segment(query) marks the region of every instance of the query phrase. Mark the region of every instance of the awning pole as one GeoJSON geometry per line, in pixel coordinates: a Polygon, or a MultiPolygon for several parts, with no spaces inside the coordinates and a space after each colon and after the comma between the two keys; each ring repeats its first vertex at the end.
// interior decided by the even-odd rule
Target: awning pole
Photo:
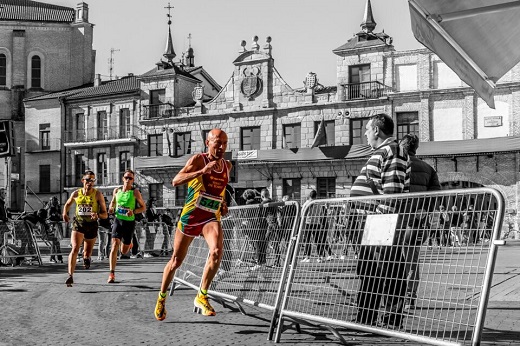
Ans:
{"type": "Polygon", "coordinates": [[[441,14],[429,14],[433,19],[439,23],[460,19],[466,18],[478,15],[504,11],[511,9],[520,8],[520,1],[513,1],[506,3],[488,6],[459,11],[449,13],[441,14]]]}

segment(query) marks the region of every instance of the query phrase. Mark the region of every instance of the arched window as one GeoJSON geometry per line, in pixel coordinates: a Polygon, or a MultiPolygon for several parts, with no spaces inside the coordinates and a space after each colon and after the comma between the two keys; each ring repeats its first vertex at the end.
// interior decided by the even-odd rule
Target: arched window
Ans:
{"type": "Polygon", "coordinates": [[[7,84],[7,58],[5,54],[0,54],[0,87],[2,86],[6,86],[7,84]]]}
{"type": "Polygon", "coordinates": [[[42,68],[41,63],[41,59],[38,55],[34,55],[31,59],[31,88],[41,88],[42,84],[41,76],[42,68]]]}

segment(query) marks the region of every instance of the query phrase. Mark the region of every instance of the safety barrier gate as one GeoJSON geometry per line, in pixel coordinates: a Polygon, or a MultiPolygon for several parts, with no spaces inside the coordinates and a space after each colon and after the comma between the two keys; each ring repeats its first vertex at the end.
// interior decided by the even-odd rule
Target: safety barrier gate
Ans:
{"type": "MultiPolygon", "coordinates": [[[[284,282],[290,261],[288,254],[292,252],[290,243],[294,243],[300,209],[299,204],[293,201],[286,202],[274,202],[263,204],[230,207],[228,213],[222,220],[224,243],[223,257],[219,271],[213,281],[209,291],[210,296],[225,305],[226,302],[234,304],[244,313],[241,303],[255,305],[269,310],[273,310],[280,298],[280,290],[284,282]]],[[[198,237],[193,240],[183,264],[176,272],[170,294],[172,294],[177,284],[186,285],[198,291],[208,255],[208,249],[205,241],[202,237],[198,237]]]]}
{"type": "Polygon", "coordinates": [[[464,190],[451,190],[435,192],[322,200],[315,200],[303,206],[302,218],[280,307],[275,309],[279,312],[275,341],[279,343],[286,321],[322,326],[331,331],[344,342],[341,333],[345,328],[437,345],[479,344],[483,325],[502,224],[504,211],[503,197],[494,189],[480,188],[464,190]],[[447,213],[440,211],[442,205],[447,209],[447,213]],[[427,237],[433,241],[428,245],[427,237]]]}
{"type": "Polygon", "coordinates": [[[42,264],[40,251],[33,231],[29,223],[23,220],[11,220],[0,224],[0,261],[5,265],[16,265],[28,260],[37,262],[38,264],[42,264]]]}

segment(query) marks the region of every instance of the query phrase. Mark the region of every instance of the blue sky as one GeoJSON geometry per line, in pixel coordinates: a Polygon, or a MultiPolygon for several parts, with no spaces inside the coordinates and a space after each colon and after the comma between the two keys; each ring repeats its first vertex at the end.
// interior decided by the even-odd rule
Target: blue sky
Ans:
{"type": "MultiPolygon", "coordinates": [[[[263,45],[267,36],[272,36],[272,53],[276,67],[286,82],[293,88],[301,87],[306,74],[311,71],[317,73],[320,83],[327,86],[336,84],[336,56],[331,51],[343,44],[360,30],[366,0],[171,0],[172,12],[172,34],[177,58],[188,48],[188,36],[191,32],[196,66],[201,65],[223,86],[233,73],[233,60],[237,57],[241,41],[245,39],[249,50],[254,35],[259,36],[259,44],[263,45]]],[[[167,0],[86,0],[90,9],[89,21],[94,24],[94,47],[97,51],[96,73],[109,76],[108,62],[111,48],[119,49],[114,55],[114,74],[121,76],[129,73],[140,74],[153,68],[164,52],[167,33],[167,0]]],[[[371,0],[374,17],[377,23],[376,32],[383,30],[394,38],[393,44],[397,50],[417,49],[422,47],[415,39],[411,31],[407,0],[371,0]]],[[[79,0],[37,0],[43,2],[75,8],[79,0]]]]}

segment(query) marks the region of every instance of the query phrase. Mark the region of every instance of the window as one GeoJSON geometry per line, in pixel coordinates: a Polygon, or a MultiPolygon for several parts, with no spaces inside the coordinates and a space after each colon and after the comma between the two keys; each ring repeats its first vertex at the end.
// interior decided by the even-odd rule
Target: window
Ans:
{"type": "Polygon", "coordinates": [[[97,114],[97,130],[98,138],[96,139],[101,140],[108,139],[108,119],[107,112],[105,111],[99,111],[97,114]]]}
{"type": "Polygon", "coordinates": [[[208,135],[210,131],[211,130],[202,130],[201,134],[203,142],[204,150],[205,152],[207,149],[206,140],[208,135]]]}
{"type": "Polygon", "coordinates": [[[175,148],[174,153],[175,156],[179,156],[189,154],[191,154],[191,132],[186,132],[188,133],[175,133],[175,140],[174,144],[175,148]]]}
{"type": "Polygon", "coordinates": [[[300,148],[301,146],[301,124],[288,124],[283,126],[283,148],[300,148]]]}
{"type": "Polygon", "coordinates": [[[39,170],[39,191],[40,193],[45,192],[50,192],[51,190],[51,177],[50,170],[51,166],[49,165],[40,165],[39,170]]]}
{"type": "Polygon", "coordinates": [[[126,169],[131,169],[131,159],[130,152],[128,151],[121,151],[119,154],[119,171],[122,175],[124,173],[126,169]]]}
{"type": "Polygon", "coordinates": [[[317,178],[317,194],[318,198],[334,198],[336,193],[336,178],[334,177],[327,177],[323,178],[317,178]]]}
{"type": "Polygon", "coordinates": [[[31,88],[41,88],[42,86],[42,70],[41,59],[38,55],[34,55],[31,59],[31,88]]]}
{"type": "Polygon", "coordinates": [[[50,142],[50,125],[51,124],[48,123],[44,124],[40,124],[39,127],[40,135],[39,133],[40,143],[40,149],[43,150],[49,150],[51,149],[50,142]]]}
{"type": "Polygon", "coordinates": [[[129,138],[131,135],[130,114],[130,110],[127,108],[122,108],[121,110],[120,108],[120,113],[119,117],[120,117],[119,121],[120,127],[119,131],[120,135],[120,138],[129,138]]]}
{"type": "Polygon", "coordinates": [[[359,98],[363,96],[363,92],[366,88],[370,88],[369,83],[371,79],[371,75],[370,64],[365,65],[349,66],[349,86],[347,92],[347,99],[354,99],[359,98]]]}
{"type": "Polygon", "coordinates": [[[163,205],[163,184],[161,183],[155,183],[153,184],[149,184],[149,199],[151,198],[155,199],[155,203],[157,207],[162,207],[163,205]]]}
{"type": "Polygon", "coordinates": [[[282,182],[282,195],[288,195],[292,201],[293,200],[300,201],[301,199],[301,179],[299,178],[285,178],[282,182]]]}
{"type": "Polygon", "coordinates": [[[77,141],[84,141],[85,139],[85,117],[83,113],[78,113],[75,120],[76,122],[76,138],[72,140],[77,141]]]}
{"type": "Polygon", "coordinates": [[[160,115],[160,111],[161,105],[165,103],[165,89],[159,89],[157,90],[151,90],[150,93],[150,112],[149,117],[159,117],[160,115]]]}
{"type": "Polygon", "coordinates": [[[163,135],[161,134],[157,134],[153,135],[149,135],[148,138],[148,143],[149,141],[148,148],[148,156],[163,156],[163,135]]]}
{"type": "Polygon", "coordinates": [[[366,125],[369,121],[371,119],[367,118],[362,118],[360,119],[352,119],[350,123],[350,143],[351,145],[358,144],[368,144],[365,134],[366,129],[366,125]]]}
{"type": "Polygon", "coordinates": [[[181,206],[184,204],[187,194],[187,184],[179,186],[178,185],[175,189],[175,206],[181,206]]]}
{"type": "Polygon", "coordinates": [[[82,176],[86,169],[86,167],[83,154],[76,154],[74,158],[74,175],[73,179],[75,183],[73,184],[76,186],[82,185],[81,180],[82,176]]]}
{"type": "Polygon", "coordinates": [[[252,127],[248,128],[242,128],[241,131],[241,145],[240,150],[244,151],[249,150],[259,150],[260,148],[260,127],[252,127]]]}
{"type": "Polygon", "coordinates": [[[99,153],[97,156],[97,174],[96,176],[98,185],[103,185],[108,183],[108,174],[107,167],[106,154],[104,153],[99,153]]]}
{"type": "Polygon", "coordinates": [[[0,54],[0,86],[7,86],[7,58],[5,54],[0,54]]]}
{"type": "MultiPolygon", "coordinates": [[[[335,121],[333,120],[331,121],[324,121],[326,137],[327,143],[322,145],[330,146],[334,146],[335,144],[335,121]]],[[[314,134],[315,136],[317,132],[321,121],[318,121],[314,122],[314,134]]]]}
{"type": "Polygon", "coordinates": [[[402,112],[396,113],[397,121],[397,138],[398,140],[402,139],[404,135],[409,134],[414,134],[419,136],[419,127],[418,112],[402,112]]]}

